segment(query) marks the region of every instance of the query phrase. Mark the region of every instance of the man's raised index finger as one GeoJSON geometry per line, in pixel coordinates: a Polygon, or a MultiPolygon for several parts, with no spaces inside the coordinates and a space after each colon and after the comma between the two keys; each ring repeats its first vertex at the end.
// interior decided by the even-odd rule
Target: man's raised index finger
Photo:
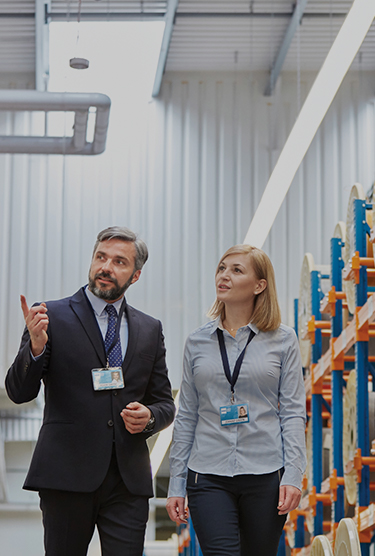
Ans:
{"type": "Polygon", "coordinates": [[[26,299],[24,295],[20,295],[21,307],[25,320],[27,317],[29,312],[29,308],[27,304],[26,299]]]}

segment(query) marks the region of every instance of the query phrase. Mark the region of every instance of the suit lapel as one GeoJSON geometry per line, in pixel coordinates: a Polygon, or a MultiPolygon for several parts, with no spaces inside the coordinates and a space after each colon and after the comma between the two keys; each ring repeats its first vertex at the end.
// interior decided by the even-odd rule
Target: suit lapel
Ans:
{"type": "Polygon", "coordinates": [[[84,330],[92,344],[104,367],[106,364],[106,360],[105,349],[102,335],[90,303],[85,294],[83,287],[70,299],[70,306],[80,321],[84,330]]]}
{"type": "Polygon", "coordinates": [[[137,315],[134,309],[127,305],[126,308],[126,314],[128,322],[128,330],[129,334],[128,339],[128,344],[124,361],[122,366],[124,371],[125,372],[128,367],[133,356],[136,348],[138,339],[139,331],[139,324],[137,315]]]}

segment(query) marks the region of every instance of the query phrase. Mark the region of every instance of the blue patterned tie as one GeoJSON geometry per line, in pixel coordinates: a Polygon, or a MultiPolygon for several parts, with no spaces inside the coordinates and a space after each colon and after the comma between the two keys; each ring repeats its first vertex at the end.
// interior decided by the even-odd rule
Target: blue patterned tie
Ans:
{"type": "Polygon", "coordinates": [[[114,306],[108,303],[105,309],[108,314],[108,326],[105,338],[105,348],[109,365],[111,367],[121,367],[122,363],[122,355],[121,350],[120,335],[117,341],[112,350],[108,353],[111,346],[115,337],[116,326],[118,318],[117,312],[114,306]]]}

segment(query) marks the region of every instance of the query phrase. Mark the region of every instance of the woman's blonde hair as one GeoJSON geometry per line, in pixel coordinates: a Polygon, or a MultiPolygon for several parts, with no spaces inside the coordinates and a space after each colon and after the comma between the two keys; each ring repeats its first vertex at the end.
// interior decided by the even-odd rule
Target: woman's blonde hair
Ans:
{"type": "MultiPolygon", "coordinates": [[[[260,294],[256,295],[254,302],[254,311],[252,315],[251,322],[255,324],[261,331],[269,331],[277,329],[280,325],[281,321],[281,314],[277,296],[274,270],[271,261],[264,251],[249,245],[244,244],[240,244],[232,247],[226,251],[220,260],[216,270],[216,275],[224,259],[228,256],[234,254],[242,254],[249,255],[252,267],[258,280],[264,279],[267,283],[266,287],[260,294]]],[[[214,319],[220,316],[223,321],[225,318],[225,303],[216,299],[207,316],[214,319]]]]}

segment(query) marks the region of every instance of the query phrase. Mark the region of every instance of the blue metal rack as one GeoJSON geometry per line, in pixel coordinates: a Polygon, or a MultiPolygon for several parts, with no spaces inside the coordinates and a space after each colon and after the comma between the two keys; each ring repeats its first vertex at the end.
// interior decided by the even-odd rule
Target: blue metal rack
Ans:
{"type": "MultiPolygon", "coordinates": [[[[362,456],[370,456],[369,437],[369,419],[368,396],[368,337],[367,340],[357,340],[355,347],[355,361],[357,381],[357,445],[361,452],[362,456]]],[[[367,234],[370,234],[370,229],[366,222],[366,208],[372,209],[372,205],[368,205],[362,200],[355,199],[354,202],[354,228],[355,250],[359,252],[359,257],[367,257],[367,251],[366,246],[367,238],[367,234]]],[[[357,498],[359,507],[359,511],[369,505],[370,501],[370,474],[368,466],[363,466],[361,483],[357,483],[357,498]]],[[[356,286],[356,311],[367,302],[367,270],[365,266],[361,266],[359,270],[359,282],[356,286]]],[[[370,544],[361,542],[361,546],[362,556],[369,556],[369,550],[370,544]]]]}
{"type": "MultiPolygon", "coordinates": [[[[349,358],[344,356],[350,343],[345,341],[347,330],[343,330],[342,272],[343,268],[342,251],[344,244],[340,238],[331,238],[331,290],[328,296],[331,313],[331,338],[330,353],[322,357],[321,331],[317,321],[321,320],[320,303],[320,277],[317,271],[311,271],[312,321],[313,337],[311,363],[311,408],[312,430],[312,471],[316,514],[314,520],[314,536],[323,534],[323,500],[327,503],[332,502],[332,522],[331,529],[333,533],[339,522],[345,517],[343,475],[343,384],[345,384],[343,373],[350,365],[344,360],[349,358]],[[322,482],[322,439],[323,423],[322,412],[325,408],[331,411],[333,463],[334,470],[331,476],[329,496],[320,495],[322,482]],[[328,376],[329,369],[331,380],[331,406],[323,399],[323,378],[328,376]]],[[[353,203],[354,229],[354,249],[356,253],[352,261],[351,273],[356,275],[355,299],[356,303],[356,311],[350,326],[352,339],[350,345],[355,345],[355,364],[357,381],[356,396],[356,405],[357,421],[356,425],[358,454],[354,463],[359,477],[357,484],[357,505],[356,509],[362,556],[369,556],[370,545],[373,541],[372,534],[375,523],[362,527],[360,521],[370,503],[370,465],[375,465],[375,458],[370,458],[369,433],[368,384],[369,372],[375,377],[374,369],[369,361],[369,335],[367,318],[361,310],[367,302],[369,293],[373,292],[374,288],[368,286],[368,275],[367,266],[375,266],[367,256],[367,237],[371,231],[366,221],[366,210],[372,210],[372,206],[361,199],[355,199],[353,203]]],[[[373,322],[373,311],[369,311],[373,322]]],[[[309,501],[314,498],[310,496],[309,501]]]]}
{"type": "MultiPolygon", "coordinates": [[[[338,477],[343,477],[344,473],[343,464],[343,441],[342,437],[343,425],[343,398],[342,394],[343,384],[343,372],[345,363],[342,357],[341,362],[333,362],[331,371],[332,403],[331,411],[332,419],[332,438],[333,460],[333,467],[336,471],[338,477]]],[[[344,266],[342,255],[343,241],[339,238],[331,238],[331,285],[335,292],[342,292],[342,270],[344,266]]],[[[333,340],[339,337],[342,331],[342,299],[337,299],[335,303],[335,308],[331,317],[331,334],[333,340]]],[[[334,521],[337,525],[341,519],[345,517],[344,500],[344,485],[338,485],[336,501],[334,503],[334,521]]]]}

